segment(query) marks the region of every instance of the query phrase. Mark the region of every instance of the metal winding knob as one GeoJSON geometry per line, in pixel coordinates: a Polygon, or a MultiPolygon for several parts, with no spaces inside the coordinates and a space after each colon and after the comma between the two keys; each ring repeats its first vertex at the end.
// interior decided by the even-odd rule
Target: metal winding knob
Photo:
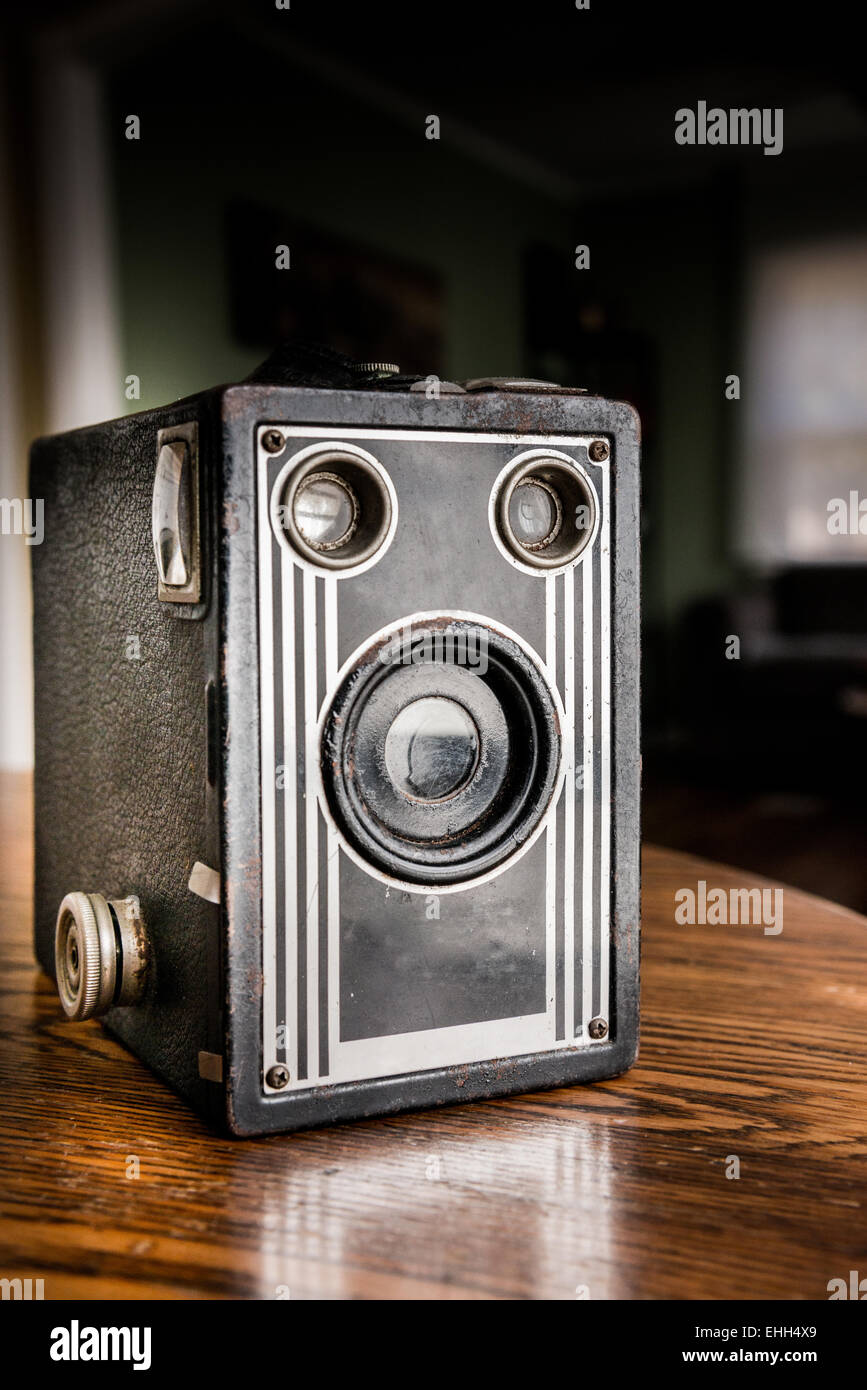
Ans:
{"type": "Polygon", "coordinates": [[[63,1009],[69,1019],[77,1021],[104,1014],[111,1008],[128,1006],[139,1002],[144,990],[150,955],[149,944],[137,896],[108,901],[99,893],[72,892],[63,899],[58,913],[55,936],[55,957],[57,988],[63,1009]]]}
{"type": "Polygon", "coordinates": [[[400,368],[398,364],[391,362],[377,361],[351,363],[350,370],[359,375],[367,375],[388,376],[400,374],[400,368]]]}

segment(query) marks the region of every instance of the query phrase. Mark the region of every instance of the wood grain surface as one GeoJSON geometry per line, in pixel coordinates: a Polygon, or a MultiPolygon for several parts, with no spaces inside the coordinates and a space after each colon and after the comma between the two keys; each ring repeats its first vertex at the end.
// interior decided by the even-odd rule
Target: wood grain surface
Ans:
{"type": "Polygon", "coordinates": [[[387,1299],[827,1298],[827,1282],[854,1269],[867,1276],[867,919],[786,887],[782,934],[765,936],[761,926],[689,926],[676,923],[674,893],[682,887],[752,887],[756,877],[649,846],[644,853],[643,1030],[640,1061],[627,1076],[605,1083],[259,1140],[217,1138],[187,1107],[95,1023],[63,1023],[53,987],[34,964],[31,946],[32,833],[29,778],[8,773],[0,779],[2,1030],[0,1141],[0,1277],[43,1277],[46,1298],[342,1298],[387,1299]]]}

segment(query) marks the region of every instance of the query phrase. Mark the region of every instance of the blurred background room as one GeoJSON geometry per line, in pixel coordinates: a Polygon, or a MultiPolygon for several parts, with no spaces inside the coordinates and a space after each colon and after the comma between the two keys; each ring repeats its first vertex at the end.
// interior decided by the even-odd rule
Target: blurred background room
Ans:
{"type": "MultiPolygon", "coordinates": [[[[865,773],[867,769],[867,80],[862,56],[816,8],[806,29],[781,5],[764,25],[755,6],[727,6],[709,32],[693,7],[542,2],[525,19],[505,6],[342,6],[308,0],[230,4],[153,0],[43,0],[38,7],[7,8],[2,24],[0,156],[0,498],[28,498],[26,455],[31,438],[154,405],[246,375],[280,338],[300,334],[354,355],[448,378],[526,373],[635,403],[643,419],[645,838],[781,879],[867,912],[865,773]],[[783,110],[783,148],[678,145],[674,113],[698,105],[783,110]],[[276,268],[275,247],[290,248],[289,268],[276,268]]],[[[26,771],[31,761],[28,547],[20,534],[0,535],[0,767],[26,771]]]]}

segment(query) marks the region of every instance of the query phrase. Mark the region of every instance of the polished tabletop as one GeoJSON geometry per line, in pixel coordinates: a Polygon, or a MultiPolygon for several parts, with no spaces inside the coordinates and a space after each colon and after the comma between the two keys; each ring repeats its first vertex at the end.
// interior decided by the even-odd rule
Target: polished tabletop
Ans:
{"type": "Polygon", "coordinates": [[[95,1021],[70,1027],[62,1018],[53,985],[35,965],[31,944],[32,817],[29,779],[21,773],[0,776],[2,1023],[0,1131],[0,1271],[44,1280],[45,1298],[251,1298],[474,1299],[747,1298],[826,1299],[829,1280],[867,1269],[867,918],[788,887],[766,897],[765,926],[714,923],[713,903],[732,905],[730,890],[776,887],[743,872],[648,845],[643,860],[642,1045],[632,1071],[612,1081],[264,1139],[219,1138],[95,1021]],[[696,894],[696,923],[688,923],[686,889],[696,894]],[[769,920],[781,908],[782,931],[769,920]]]}

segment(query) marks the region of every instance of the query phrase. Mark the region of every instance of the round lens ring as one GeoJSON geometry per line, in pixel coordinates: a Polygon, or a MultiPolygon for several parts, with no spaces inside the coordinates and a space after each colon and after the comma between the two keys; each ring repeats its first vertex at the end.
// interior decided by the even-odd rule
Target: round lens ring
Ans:
{"type": "Polygon", "coordinates": [[[540,575],[564,572],[588,553],[598,528],[599,514],[596,490],[584,467],[578,461],[558,452],[539,449],[519,455],[500,473],[493,486],[489,504],[489,521],[495,542],[508,559],[526,572],[540,575]]]}
{"type": "Polygon", "coordinates": [[[311,474],[302,480],[296,492],[293,504],[294,520],[299,532],[308,545],[319,552],[335,550],[348,542],[357,530],[359,515],[358,501],[352,488],[346,480],[333,473],[321,472],[311,474]]]}
{"type": "Polygon", "coordinates": [[[320,752],[321,794],[347,849],[369,872],[400,882],[455,887],[495,870],[529,846],[550,806],[562,772],[563,714],[559,699],[535,653],[481,617],[426,612],[379,631],[341,672],[335,694],[321,717],[320,752]],[[486,662],[476,668],[442,656],[404,663],[418,651],[413,638],[423,620],[426,631],[485,638],[486,662]]]}
{"type": "Polygon", "coordinates": [[[351,575],[377,562],[390,545],[397,527],[397,497],[387,472],[375,458],[353,444],[335,442],[305,447],[281,465],[280,457],[274,460],[280,470],[271,485],[270,511],[272,526],[279,542],[291,550],[300,562],[322,574],[351,575]]]}
{"type": "Polygon", "coordinates": [[[392,723],[385,740],[385,766],[393,785],[406,796],[419,801],[438,801],[454,795],[469,781],[476,767],[479,748],[479,735],[473,720],[458,702],[444,697],[425,697],[414,701],[404,707],[392,723]]]}
{"type": "Polygon", "coordinates": [[[562,523],[562,506],[556,490],[542,478],[530,475],[519,481],[512,493],[509,504],[509,521],[516,539],[522,547],[532,552],[546,549],[556,538],[560,531],[562,523]]]}

